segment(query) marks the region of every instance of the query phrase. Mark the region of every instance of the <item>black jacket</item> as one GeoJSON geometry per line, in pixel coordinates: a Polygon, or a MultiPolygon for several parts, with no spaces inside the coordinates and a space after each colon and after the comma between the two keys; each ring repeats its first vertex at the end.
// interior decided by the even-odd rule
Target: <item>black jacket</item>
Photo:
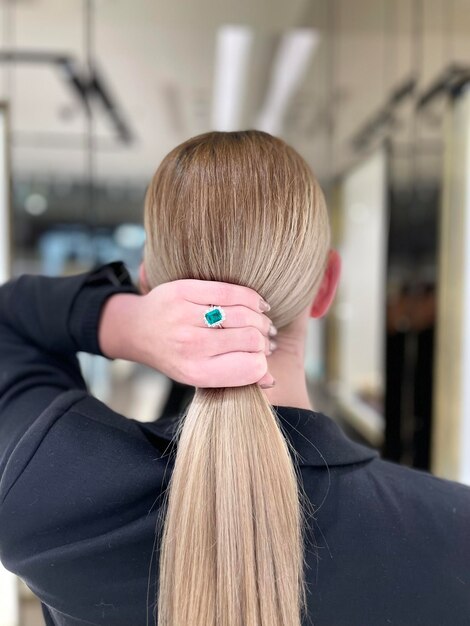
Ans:
{"type": "MultiPolygon", "coordinates": [[[[136,292],[123,263],[112,263],[72,277],[22,276],[0,286],[0,558],[5,567],[20,576],[42,602],[46,624],[66,626],[146,626],[154,623],[157,547],[154,542],[156,519],[172,468],[172,440],[177,417],[144,424],[117,413],[88,393],[75,352],[80,351],[101,354],[96,335],[101,308],[108,295],[121,291],[136,292]]],[[[351,441],[331,418],[323,414],[290,407],[276,407],[284,430],[302,459],[300,466],[305,491],[317,511],[307,534],[309,618],[304,623],[316,626],[419,626],[470,626],[470,487],[382,460],[377,451],[351,441]]]]}

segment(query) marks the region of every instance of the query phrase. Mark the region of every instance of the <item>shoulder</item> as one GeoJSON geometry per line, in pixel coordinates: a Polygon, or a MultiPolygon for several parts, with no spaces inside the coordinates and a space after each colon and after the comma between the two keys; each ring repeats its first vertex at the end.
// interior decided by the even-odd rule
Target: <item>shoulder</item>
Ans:
{"type": "Polygon", "coordinates": [[[62,471],[51,477],[53,485],[61,481],[66,473],[70,473],[73,466],[75,477],[81,472],[90,475],[98,469],[107,466],[118,472],[127,462],[140,453],[143,459],[151,456],[155,458],[155,450],[146,437],[139,421],[117,413],[85,390],[73,389],[60,394],[38,417],[25,432],[12,451],[5,465],[0,482],[0,506],[9,496],[10,492],[35,475],[52,473],[53,469],[62,471]],[[121,459],[117,466],[117,458],[121,459]]]}
{"type": "MultiPolygon", "coordinates": [[[[372,624],[384,623],[385,616],[395,624],[431,624],[462,625],[470,607],[469,587],[470,583],[470,488],[465,485],[385,460],[379,456],[368,462],[334,468],[330,492],[319,520],[321,535],[317,531],[318,523],[313,527],[312,544],[316,549],[324,548],[323,554],[332,558],[324,558],[318,567],[323,568],[323,582],[319,611],[324,611],[327,622],[338,595],[350,600],[347,613],[335,623],[372,624]],[[333,591],[327,582],[335,579],[333,591]]],[[[312,546],[312,571],[317,566],[318,558],[312,546]]]]}
{"type": "Polygon", "coordinates": [[[400,509],[403,516],[412,516],[416,518],[425,520],[429,528],[433,526],[438,527],[444,532],[451,527],[458,529],[468,528],[470,523],[470,486],[451,480],[436,476],[427,471],[408,467],[378,457],[364,468],[365,478],[377,497],[379,501],[391,503],[400,509]]]}
{"type": "Polygon", "coordinates": [[[103,531],[110,530],[119,517],[133,508],[135,513],[147,512],[165,484],[168,459],[166,452],[147,437],[141,423],[116,412],[86,392],[74,390],[61,395],[44,411],[19,441],[7,462],[0,483],[0,551],[9,551],[20,546],[25,537],[52,527],[66,528],[74,535],[73,540],[80,540],[87,536],[89,524],[103,531]]]}
{"type": "Polygon", "coordinates": [[[71,607],[87,607],[88,614],[96,620],[101,609],[96,607],[96,588],[111,598],[122,624],[131,622],[127,611],[135,610],[134,604],[126,604],[127,594],[122,595],[122,587],[128,589],[131,596],[137,597],[148,571],[157,514],[162,502],[161,496],[169,478],[167,470],[168,460],[164,450],[147,436],[142,424],[116,412],[86,392],[74,391],[62,394],[43,412],[18,443],[8,461],[0,485],[0,558],[6,568],[24,579],[41,600],[65,612],[71,612],[71,607]],[[118,560],[130,564],[123,571],[115,567],[118,560]]]}
{"type": "Polygon", "coordinates": [[[470,486],[460,482],[437,476],[428,471],[409,467],[401,464],[386,460],[379,456],[372,461],[367,468],[371,474],[376,474],[382,476],[389,484],[399,488],[413,492],[417,490],[425,497],[446,497],[451,498],[454,496],[470,499],[470,486]]]}

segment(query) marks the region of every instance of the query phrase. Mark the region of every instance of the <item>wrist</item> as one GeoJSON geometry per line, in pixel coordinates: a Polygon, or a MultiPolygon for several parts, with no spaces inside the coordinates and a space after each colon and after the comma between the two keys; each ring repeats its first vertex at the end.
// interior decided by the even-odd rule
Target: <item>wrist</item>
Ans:
{"type": "Polygon", "coordinates": [[[98,340],[101,351],[107,357],[113,359],[121,359],[133,361],[137,361],[138,352],[136,342],[138,326],[138,308],[141,303],[142,296],[134,294],[124,293],[118,293],[110,296],[105,302],[102,308],[98,328],[98,340]]]}

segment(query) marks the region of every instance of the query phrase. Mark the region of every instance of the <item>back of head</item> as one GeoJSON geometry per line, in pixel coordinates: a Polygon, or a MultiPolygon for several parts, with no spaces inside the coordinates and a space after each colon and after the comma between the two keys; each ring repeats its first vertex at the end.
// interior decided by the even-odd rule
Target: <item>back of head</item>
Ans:
{"type": "MultiPolygon", "coordinates": [[[[160,560],[158,608],[158,626],[300,626],[302,608],[305,602],[302,541],[303,518],[298,479],[290,451],[275,414],[258,384],[224,389],[197,389],[193,401],[181,422],[176,459],[170,485],[160,560]]],[[[148,189],[144,216],[147,236],[144,260],[149,287],[181,278],[216,280],[250,286],[271,304],[270,317],[279,330],[290,323],[312,302],[324,273],[330,242],[328,217],[323,195],[308,165],[296,151],[281,140],[261,131],[211,132],[193,138],[176,147],[164,158],[148,189]]]]}

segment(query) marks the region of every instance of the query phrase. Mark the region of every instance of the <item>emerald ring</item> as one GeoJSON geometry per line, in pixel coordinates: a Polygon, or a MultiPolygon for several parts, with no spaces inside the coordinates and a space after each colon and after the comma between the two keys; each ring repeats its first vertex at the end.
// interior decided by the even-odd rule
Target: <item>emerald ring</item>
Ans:
{"type": "Polygon", "coordinates": [[[222,328],[222,323],[226,318],[224,310],[220,306],[216,306],[212,305],[209,309],[207,309],[204,315],[204,319],[205,323],[208,327],[215,327],[222,328]]]}

